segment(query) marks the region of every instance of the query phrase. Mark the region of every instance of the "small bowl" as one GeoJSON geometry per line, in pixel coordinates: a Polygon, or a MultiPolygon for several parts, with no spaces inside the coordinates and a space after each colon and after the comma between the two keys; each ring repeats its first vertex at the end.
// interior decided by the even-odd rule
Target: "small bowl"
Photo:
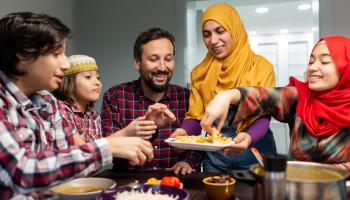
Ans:
{"type": "Polygon", "coordinates": [[[265,170],[262,166],[258,164],[254,164],[253,166],[252,164],[249,170],[252,175],[253,173],[253,175],[256,179],[258,181],[261,183],[263,182],[265,174],[265,170]]]}
{"type": "Polygon", "coordinates": [[[95,199],[103,190],[107,190],[115,187],[116,185],[115,181],[105,178],[97,178],[93,177],[91,178],[78,178],[61,184],[57,186],[52,187],[50,190],[55,193],[59,196],[59,199],[69,199],[82,200],[95,199]],[[87,192],[73,192],[68,189],[77,188],[75,189],[80,188],[81,190],[81,187],[100,187],[93,191],[87,192]]]}
{"type": "Polygon", "coordinates": [[[227,183],[211,183],[212,177],[207,177],[203,179],[203,183],[205,184],[205,188],[208,196],[210,199],[221,200],[227,200],[232,199],[232,198],[234,195],[234,189],[235,179],[231,178],[230,177],[230,181],[227,183]]]}

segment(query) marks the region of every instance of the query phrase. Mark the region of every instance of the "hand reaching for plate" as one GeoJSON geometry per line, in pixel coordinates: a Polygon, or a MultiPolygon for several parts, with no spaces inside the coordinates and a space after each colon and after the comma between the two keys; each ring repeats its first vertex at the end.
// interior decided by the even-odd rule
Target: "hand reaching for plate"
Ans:
{"type": "Polygon", "coordinates": [[[156,103],[148,107],[148,109],[145,115],[147,121],[148,120],[154,121],[158,129],[159,128],[163,128],[169,124],[175,121],[176,119],[175,115],[170,111],[166,105],[160,103],[156,103]]]}

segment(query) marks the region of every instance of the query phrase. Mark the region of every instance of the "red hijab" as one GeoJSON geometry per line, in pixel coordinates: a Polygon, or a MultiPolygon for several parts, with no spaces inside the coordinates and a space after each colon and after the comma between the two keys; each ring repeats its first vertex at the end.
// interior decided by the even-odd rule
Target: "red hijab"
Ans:
{"type": "Polygon", "coordinates": [[[331,36],[320,39],[319,42],[324,40],[326,42],[332,58],[338,70],[341,75],[338,83],[334,88],[324,91],[313,91],[308,88],[308,83],[299,81],[291,76],[289,85],[296,86],[298,93],[298,103],[296,112],[306,126],[311,135],[316,136],[328,136],[339,132],[340,129],[344,127],[350,127],[350,39],[342,36],[331,36]]]}

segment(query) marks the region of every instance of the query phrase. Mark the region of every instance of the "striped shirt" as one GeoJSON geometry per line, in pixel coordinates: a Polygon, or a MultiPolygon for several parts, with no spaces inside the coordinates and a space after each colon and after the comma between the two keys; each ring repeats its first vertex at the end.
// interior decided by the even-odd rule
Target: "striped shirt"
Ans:
{"type": "MultiPolygon", "coordinates": [[[[189,93],[188,89],[178,86],[170,84],[164,97],[158,102],[168,106],[169,109],[173,112],[176,117],[176,121],[163,128],[157,130],[154,138],[150,139],[154,149],[154,158],[151,162],[147,162],[142,166],[135,167],[128,165],[127,161],[118,161],[114,168],[121,169],[129,169],[156,170],[171,167],[179,161],[187,161],[193,168],[197,168],[200,162],[200,158],[198,153],[191,151],[180,154],[176,152],[174,148],[169,146],[164,140],[168,138],[175,130],[177,128],[179,128],[185,116],[188,106],[189,93]]],[[[107,136],[125,127],[134,120],[140,116],[144,116],[149,106],[155,103],[154,101],[147,98],[144,94],[141,87],[140,79],[125,83],[113,87],[106,91],[103,97],[102,109],[101,113],[103,134],[107,136]]]]}
{"type": "Polygon", "coordinates": [[[277,120],[283,122],[288,123],[291,135],[291,143],[289,149],[289,154],[293,160],[317,162],[331,164],[333,164],[344,169],[350,169],[350,126],[342,128],[339,132],[329,136],[313,136],[309,134],[305,125],[296,112],[296,108],[298,99],[298,94],[295,87],[289,86],[291,87],[273,88],[252,87],[244,88],[239,88],[242,96],[234,121],[237,122],[248,117],[252,114],[256,114],[265,112],[269,113],[277,120]]]}
{"type": "Polygon", "coordinates": [[[72,105],[70,104],[66,101],[61,101],[60,104],[60,108],[62,113],[65,120],[68,121],[73,134],[78,133],[83,139],[84,137],[85,142],[89,142],[93,140],[98,139],[102,137],[101,120],[100,115],[93,109],[92,105],[89,105],[86,110],[85,113],[82,113],[76,104],[72,105]]]}
{"type": "Polygon", "coordinates": [[[33,196],[38,199],[37,194],[41,190],[46,190],[51,186],[73,177],[80,176],[85,176],[112,162],[112,156],[107,141],[104,139],[97,140],[92,143],[78,147],[72,146],[73,142],[71,131],[66,122],[63,120],[58,108],[58,102],[51,94],[46,91],[36,92],[28,98],[18,88],[7,76],[0,71],[0,183],[1,199],[18,198],[23,195],[33,196]]]}

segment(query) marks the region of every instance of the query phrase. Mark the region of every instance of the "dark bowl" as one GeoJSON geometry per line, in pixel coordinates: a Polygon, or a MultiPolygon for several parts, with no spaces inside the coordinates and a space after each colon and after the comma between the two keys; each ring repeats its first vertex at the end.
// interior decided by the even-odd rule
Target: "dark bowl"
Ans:
{"type": "MultiPolygon", "coordinates": [[[[180,189],[175,187],[160,185],[153,185],[141,184],[139,189],[137,189],[138,191],[146,193],[146,192],[150,190],[153,192],[151,193],[159,192],[159,194],[166,194],[178,197],[179,200],[188,200],[189,198],[189,193],[184,189],[180,189]]],[[[116,193],[120,193],[126,191],[131,191],[132,189],[126,186],[122,186],[120,187],[116,187],[116,188],[104,191],[96,198],[99,200],[115,200],[116,195],[119,195],[116,193]]]]}

